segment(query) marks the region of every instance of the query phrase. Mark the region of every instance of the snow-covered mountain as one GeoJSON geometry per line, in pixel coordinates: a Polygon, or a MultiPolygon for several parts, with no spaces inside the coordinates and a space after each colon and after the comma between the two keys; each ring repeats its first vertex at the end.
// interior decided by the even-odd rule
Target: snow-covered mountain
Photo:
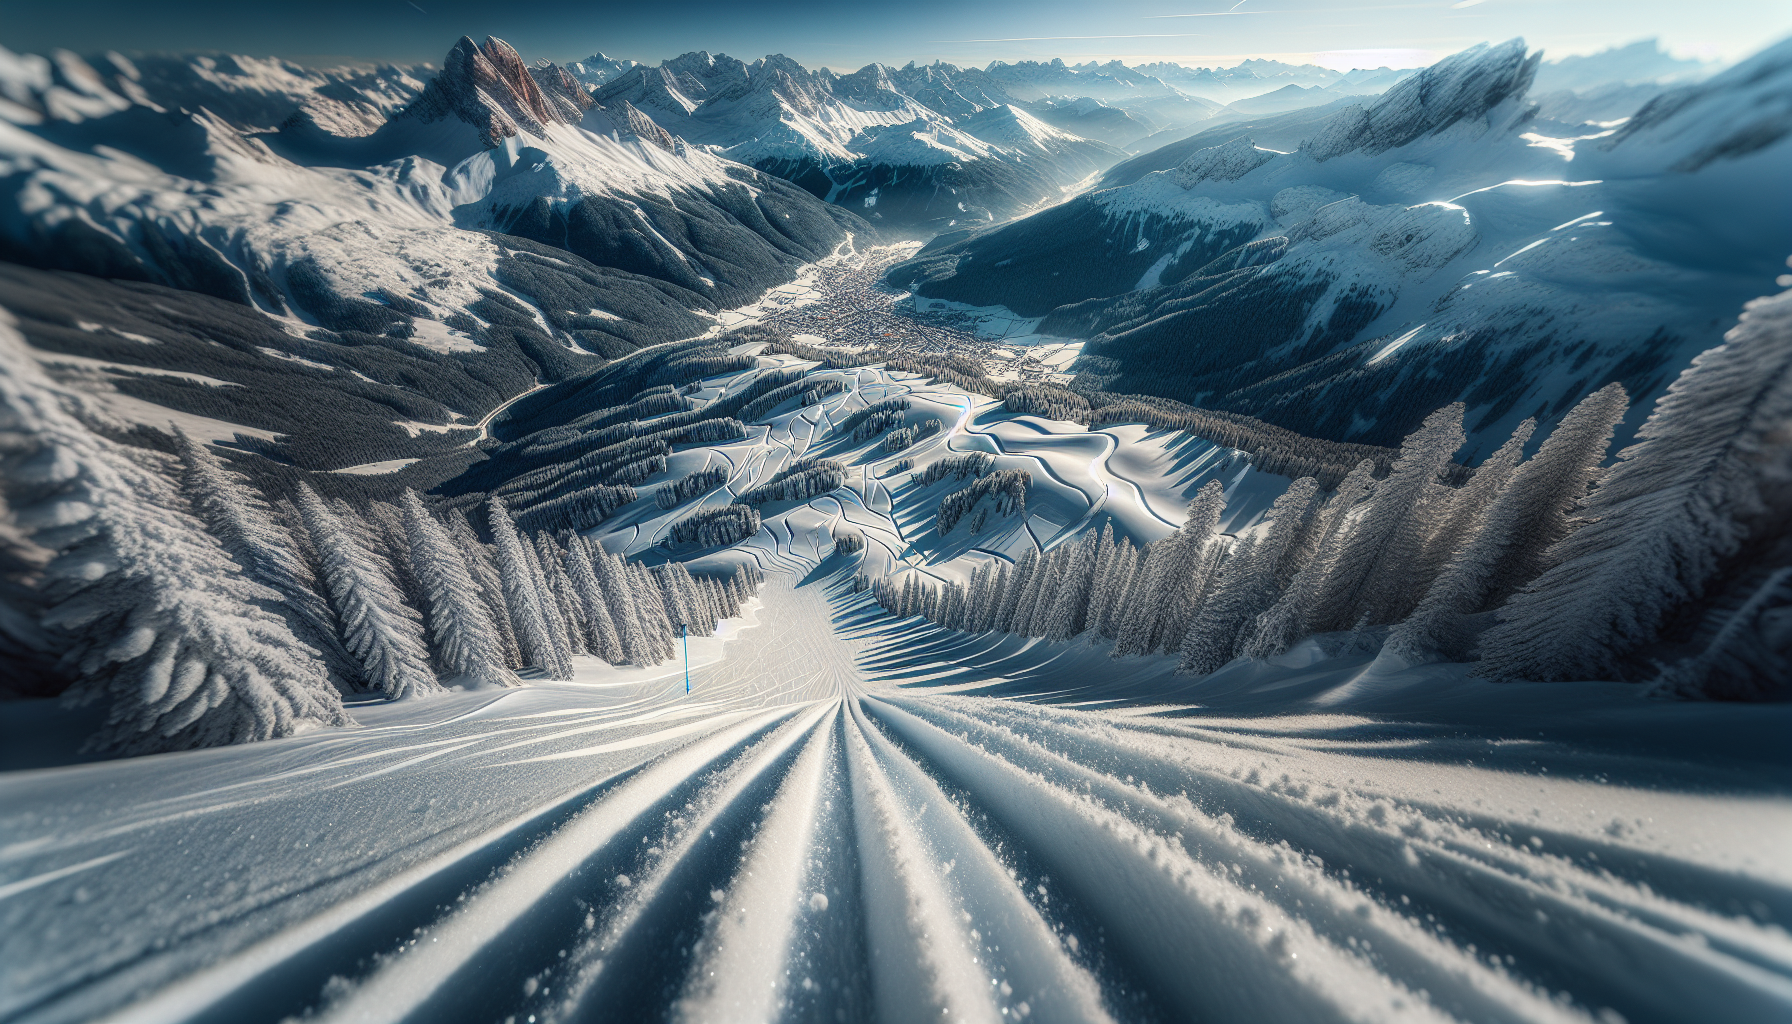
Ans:
{"type": "Polygon", "coordinates": [[[140,55],[132,59],[113,51],[87,60],[61,49],[46,57],[0,51],[0,104],[9,104],[0,115],[15,123],[76,122],[138,106],[165,112],[206,110],[242,131],[269,131],[298,116],[336,134],[349,136],[369,134],[417,97],[435,70],[429,66],[383,66],[373,69],[313,69],[277,59],[227,55],[140,55]]]}
{"type": "Polygon", "coordinates": [[[1329,89],[1341,93],[1378,94],[1415,73],[1417,69],[1355,69],[1342,73],[1316,65],[1296,65],[1254,57],[1227,68],[1190,67],[1170,62],[1160,62],[1142,65],[1132,70],[1142,75],[1148,75],[1187,94],[1227,104],[1281,90],[1291,85],[1309,89],[1329,89]]]}
{"type": "Polygon", "coordinates": [[[1251,125],[1229,125],[1114,168],[1099,190],[1017,223],[937,247],[890,274],[926,295],[1046,316],[1042,332],[1091,339],[1084,351],[1091,382],[1253,414],[1294,430],[1335,439],[1389,444],[1442,403],[1467,401],[1472,447],[1532,415],[1550,422],[1586,392],[1620,380],[1636,402],[1653,397],[1695,353],[1714,344],[1745,299],[1768,289],[1778,270],[1792,216],[1784,188],[1792,129],[1792,42],[1782,43],[1708,81],[1664,94],[1623,126],[1589,130],[1548,120],[1525,98],[1540,59],[1515,40],[1459,53],[1392,88],[1378,101],[1294,112],[1251,125]]]}
{"type": "Polygon", "coordinates": [[[1662,49],[1658,40],[1650,39],[1584,56],[1570,56],[1554,61],[1546,61],[1540,66],[1531,92],[1543,115],[1562,122],[1601,122],[1627,117],[1671,87],[1696,83],[1717,71],[1717,63],[1674,57],[1662,49]]]}
{"type": "MultiPolygon", "coordinates": [[[[422,92],[376,130],[333,132],[326,118],[288,115],[274,132],[246,132],[205,105],[182,111],[111,90],[108,78],[69,53],[52,60],[7,56],[0,114],[0,259],[33,267],[148,283],[214,296],[270,319],[277,343],[246,347],[259,372],[290,376],[320,367],[358,388],[390,389],[394,421],[473,422],[505,397],[651,344],[704,333],[721,309],[748,303],[869,225],[787,182],[674,139],[627,103],[601,106],[563,68],[528,64],[503,41],[461,39],[422,92]],[[411,375],[433,358],[489,380],[460,401],[443,394],[416,408],[411,375]],[[314,344],[387,347],[404,362],[376,372],[314,344]]],[[[153,366],[183,358],[173,346],[147,347],[128,361],[153,366]]],[[[144,334],[125,314],[115,328],[96,312],[93,331],[144,334]]],[[[185,399],[194,412],[217,402],[196,394],[185,399]]],[[[170,291],[163,305],[185,308],[190,298],[170,291]]],[[[211,324],[215,314],[194,308],[188,321],[211,324]]],[[[170,362],[166,369],[212,374],[170,362]]]]}
{"type": "Polygon", "coordinates": [[[799,184],[820,198],[856,210],[881,226],[931,230],[1008,218],[1123,158],[1118,148],[1055,128],[1019,107],[999,83],[983,72],[940,64],[893,69],[874,63],[848,76],[809,70],[779,54],[748,63],[723,55],[694,51],[652,67],[636,67],[614,77],[593,94],[600,105],[637,107],[673,135],[799,184]]]}

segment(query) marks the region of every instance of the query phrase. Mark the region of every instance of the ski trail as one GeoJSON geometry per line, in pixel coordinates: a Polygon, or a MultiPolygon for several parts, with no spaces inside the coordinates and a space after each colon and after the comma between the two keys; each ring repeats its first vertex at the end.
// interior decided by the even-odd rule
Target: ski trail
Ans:
{"type": "MultiPolygon", "coordinates": [[[[1378,970],[1470,1019],[1583,1020],[1579,1014],[1562,1010],[1543,993],[1506,973],[1503,966],[1489,965],[1349,884],[1326,874],[1321,860],[1300,854],[1284,842],[1265,843],[1240,832],[1229,815],[1211,816],[1196,809],[1185,794],[1158,794],[1145,785],[1126,782],[1046,749],[1019,733],[928,704],[898,702],[932,724],[955,731],[1020,768],[1101,803],[1150,833],[1167,835],[1195,861],[1228,866],[1234,885],[1257,894],[1289,916],[1298,918],[1322,938],[1340,948],[1373,950],[1378,970]]],[[[1109,761],[1135,768],[1134,761],[1109,761]]],[[[1349,861],[1361,871],[1367,866],[1349,861]]]]}
{"type": "MultiPolygon", "coordinates": [[[[883,735],[859,717],[860,730],[900,810],[932,852],[931,863],[944,865],[939,882],[953,893],[977,952],[974,958],[987,966],[1004,1015],[1043,1022],[1111,1022],[1095,979],[1067,953],[1066,940],[1032,903],[1012,868],[969,826],[959,805],[883,735]]],[[[1050,896],[1042,880],[1032,897],[1048,905],[1050,896]]]]}
{"type": "Polygon", "coordinates": [[[1178,1017],[1281,1020],[1438,1021],[1450,1019],[1423,997],[1378,971],[1366,954],[1336,946],[1253,890],[1234,883],[1229,865],[1203,863],[1188,855],[1176,837],[1144,829],[1087,793],[1077,793],[1022,769],[885,701],[868,701],[866,710],[1001,820],[1102,921],[1108,935],[1145,974],[1178,1017]]]}
{"type": "Polygon", "coordinates": [[[774,1022],[788,1003],[787,988],[793,982],[788,965],[798,923],[804,915],[826,913],[827,895],[802,884],[815,871],[809,855],[816,844],[824,793],[838,786],[836,726],[840,716],[837,704],[825,728],[811,737],[771,804],[772,808],[752,842],[746,860],[697,946],[696,961],[689,975],[683,998],[672,1008],[679,1021],[753,1024],[774,1022]]]}
{"type": "MultiPolygon", "coordinates": [[[[617,987],[642,988],[643,975],[627,970],[651,958],[655,972],[670,968],[665,952],[653,953],[655,942],[684,915],[674,904],[699,895],[698,906],[715,902],[707,896],[718,890],[690,884],[700,880],[691,875],[713,871],[707,860],[739,857],[738,849],[729,854],[722,817],[746,815],[758,809],[749,798],[800,744],[813,747],[818,727],[832,708],[813,709],[723,770],[698,794],[679,809],[670,810],[659,841],[647,846],[654,836],[643,834],[644,857],[631,875],[618,875],[612,884],[621,897],[600,915],[596,911],[586,917],[585,936],[575,949],[564,950],[564,965],[554,961],[539,975],[542,995],[554,997],[533,1012],[544,1021],[579,1020],[599,1016],[626,1020],[631,999],[617,987]],[[619,954],[628,955],[628,963],[618,963],[619,954]]],[[[682,952],[690,952],[691,942],[680,942],[682,952]]],[[[526,995],[535,991],[524,981],[526,995]]]]}
{"type": "MultiPolygon", "coordinates": [[[[562,880],[617,837],[681,782],[731,754],[767,726],[791,715],[790,708],[759,716],[673,753],[644,770],[527,854],[486,888],[464,899],[464,906],[420,935],[347,995],[318,1016],[325,1022],[398,1021],[417,1009],[562,880]]],[[[786,722],[777,735],[788,736],[799,729],[786,722]]]]}
{"type": "Polygon", "coordinates": [[[996,1000],[996,981],[983,966],[964,911],[937,873],[942,867],[921,839],[870,750],[862,720],[848,731],[847,755],[860,853],[864,863],[863,880],[868,942],[872,958],[874,995],[880,1021],[1000,1021],[1004,1016],[996,1000]]]}

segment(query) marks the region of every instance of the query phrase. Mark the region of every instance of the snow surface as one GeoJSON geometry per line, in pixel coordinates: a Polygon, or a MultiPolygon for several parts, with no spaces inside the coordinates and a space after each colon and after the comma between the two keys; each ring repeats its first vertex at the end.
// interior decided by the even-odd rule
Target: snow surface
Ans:
{"type": "MultiPolygon", "coordinates": [[[[829,456],[850,465],[848,486],[803,502],[768,505],[761,533],[723,552],[683,552],[695,568],[752,557],[771,580],[743,617],[692,643],[690,694],[679,662],[639,670],[580,660],[574,681],[351,707],[359,726],[237,747],[82,765],[45,757],[53,706],[18,704],[0,749],[39,752],[0,777],[0,1019],[32,1021],[575,1019],[784,1020],[1770,1020],[1792,1009],[1792,819],[1783,744],[1792,709],[1649,702],[1621,684],[1509,685],[1468,679],[1465,665],[1402,666],[1323,654],[1312,640],[1270,663],[1237,663],[1204,680],[1173,675],[1174,658],[1109,659],[1105,645],[947,632],[922,620],[893,620],[850,586],[855,572],[899,566],[945,579],[1108,518],[1138,541],[1165,536],[1181,521],[1180,504],[1208,478],[1228,484],[1227,530],[1244,530],[1287,484],[1206,443],[1123,424],[1099,431],[1008,413],[983,397],[875,367],[831,372],[850,386],[819,404],[776,410],[743,441],[677,451],[665,480],[711,463],[732,468],[719,502],[799,457],[829,456]],[[976,539],[933,536],[932,509],[955,481],[919,487],[897,468],[975,449],[1034,474],[1026,523],[998,518],[976,539]],[[826,426],[864,404],[897,394],[946,428],[899,454],[837,436],[826,426]],[[839,555],[830,536],[847,523],[866,535],[863,555],[839,555]]],[[[652,557],[672,512],[603,523],[603,542],[652,557]]],[[[705,402],[797,360],[767,355],[756,368],[703,382],[705,402]]]]}

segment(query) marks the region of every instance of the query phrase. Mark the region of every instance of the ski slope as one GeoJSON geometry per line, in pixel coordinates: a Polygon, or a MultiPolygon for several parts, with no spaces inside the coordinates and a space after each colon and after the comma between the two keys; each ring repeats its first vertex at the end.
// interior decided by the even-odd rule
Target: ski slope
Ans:
{"type": "MultiPolygon", "coordinates": [[[[620,669],[582,658],[574,681],[351,707],[360,726],[237,747],[0,773],[0,1020],[15,1021],[1075,1021],[1783,1021],[1792,1010],[1792,861],[1784,745],[1789,709],[1648,702],[1620,684],[1500,685],[1467,678],[1465,665],[1400,669],[1306,643],[1270,663],[1237,663],[1204,680],[1174,675],[1174,658],[1110,659],[1105,644],[967,635],[885,615],[851,584],[860,570],[963,578],[980,561],[1056,544],[1104,521],[1141,541],[1169,534],[1187,496],[1211,479],[1228,487],[1227,530],[1247,531],[1286,483],[1205,442],[1128,425],[1098,430],[1007,413],[994,401],[881,367],[825,371],[851,383],[819,403],[776,410],[738,442],[679,450],[663,479],[726,462],[727,484],[673,511],[641,500],[600,528],[605,545],[646,558],[755,559],[770,581],[743,617],[691,642],[691,693],[681,664],[620,669]],[[760,534],[722,551],[665,550],[668,526],[699,502],[725,504],[799,457],[846,461],[849,485],[804,501],[767,504],[760,534]],[[933,460],[976,450],[1035,475],[1026,511],[973,536],[935,534],[931,510],[959,482],[910,479],[933,460]],[[896,454],[830,429],[857,407],[899,394],[943,429],[896,454]],[[866,537],[862,555],[837,553],[831,537],[844,526],[866,537]]],[[[765,355],[754,369],[705,381],[693,400],[711,401],[797,360],[765,355]]]]}
{"type": "MultiPolygon", "coordinates": [[[[1199,684],[1172,681],[1165,660],[1109,661],[1097,648],[969,638],[876,616],[838,571],[773,577],[754,619],[696,671],[689,698],[676,665],[651,678],[480,692],[356,711],[364,728],[241,747],[22,773],[0,782],[6,884],[0,885],[0,1016],[10,1020],[276,1020],[308,1012],[322,1020],[1297,1020],[1770,1020],[1792,1006],[1792,941],[1775,925],[1787,913],[1792,804],[1747,772],[1534,737],[1569,720],[1560,707],[1525,724],[1400,721],[1348,707],[1283,716],[1201,709],[1199,684]]],[[[1571,711],[1647,712],[1603,695],[1571,711]]]]}

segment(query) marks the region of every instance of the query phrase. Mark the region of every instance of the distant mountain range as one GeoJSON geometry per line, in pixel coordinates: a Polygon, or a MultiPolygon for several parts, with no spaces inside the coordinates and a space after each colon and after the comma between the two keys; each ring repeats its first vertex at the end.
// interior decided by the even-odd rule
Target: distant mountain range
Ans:
{"type": "MultiPolygon", "coordinates": [[[[1619,126],[1547,118],[1528,96],[1545,66],[1518,40],[1459,53],[1399,83],[1377,99],[1348,99],[1276,115],[1231,120],[1117,165],[1090,191],[1049,211],[967,236],[945,236],[890,273],[892,283],[931,298],[1000,305],[1043,319],[1042,333],[1085,339],[1082,386],[1156,395],[1259,417],[1296,431],[1341,441],[1392,444],[1438,406],[1463,400],[1474,439],[1503,438],[1527,416],[1549,423],[1587,392],[1615,379],[1638,401],[1654,397],[1697,352],[1714,345],[1744,300],[1770,289],[1792,236],[1792,204],[1782,183],[1792,162],[1792,40],[1713,77],[1663,91],[1619,126]]],[[[1610,59],[1619,68],[1636,67],[1635,52],[1610,59]]]]}

